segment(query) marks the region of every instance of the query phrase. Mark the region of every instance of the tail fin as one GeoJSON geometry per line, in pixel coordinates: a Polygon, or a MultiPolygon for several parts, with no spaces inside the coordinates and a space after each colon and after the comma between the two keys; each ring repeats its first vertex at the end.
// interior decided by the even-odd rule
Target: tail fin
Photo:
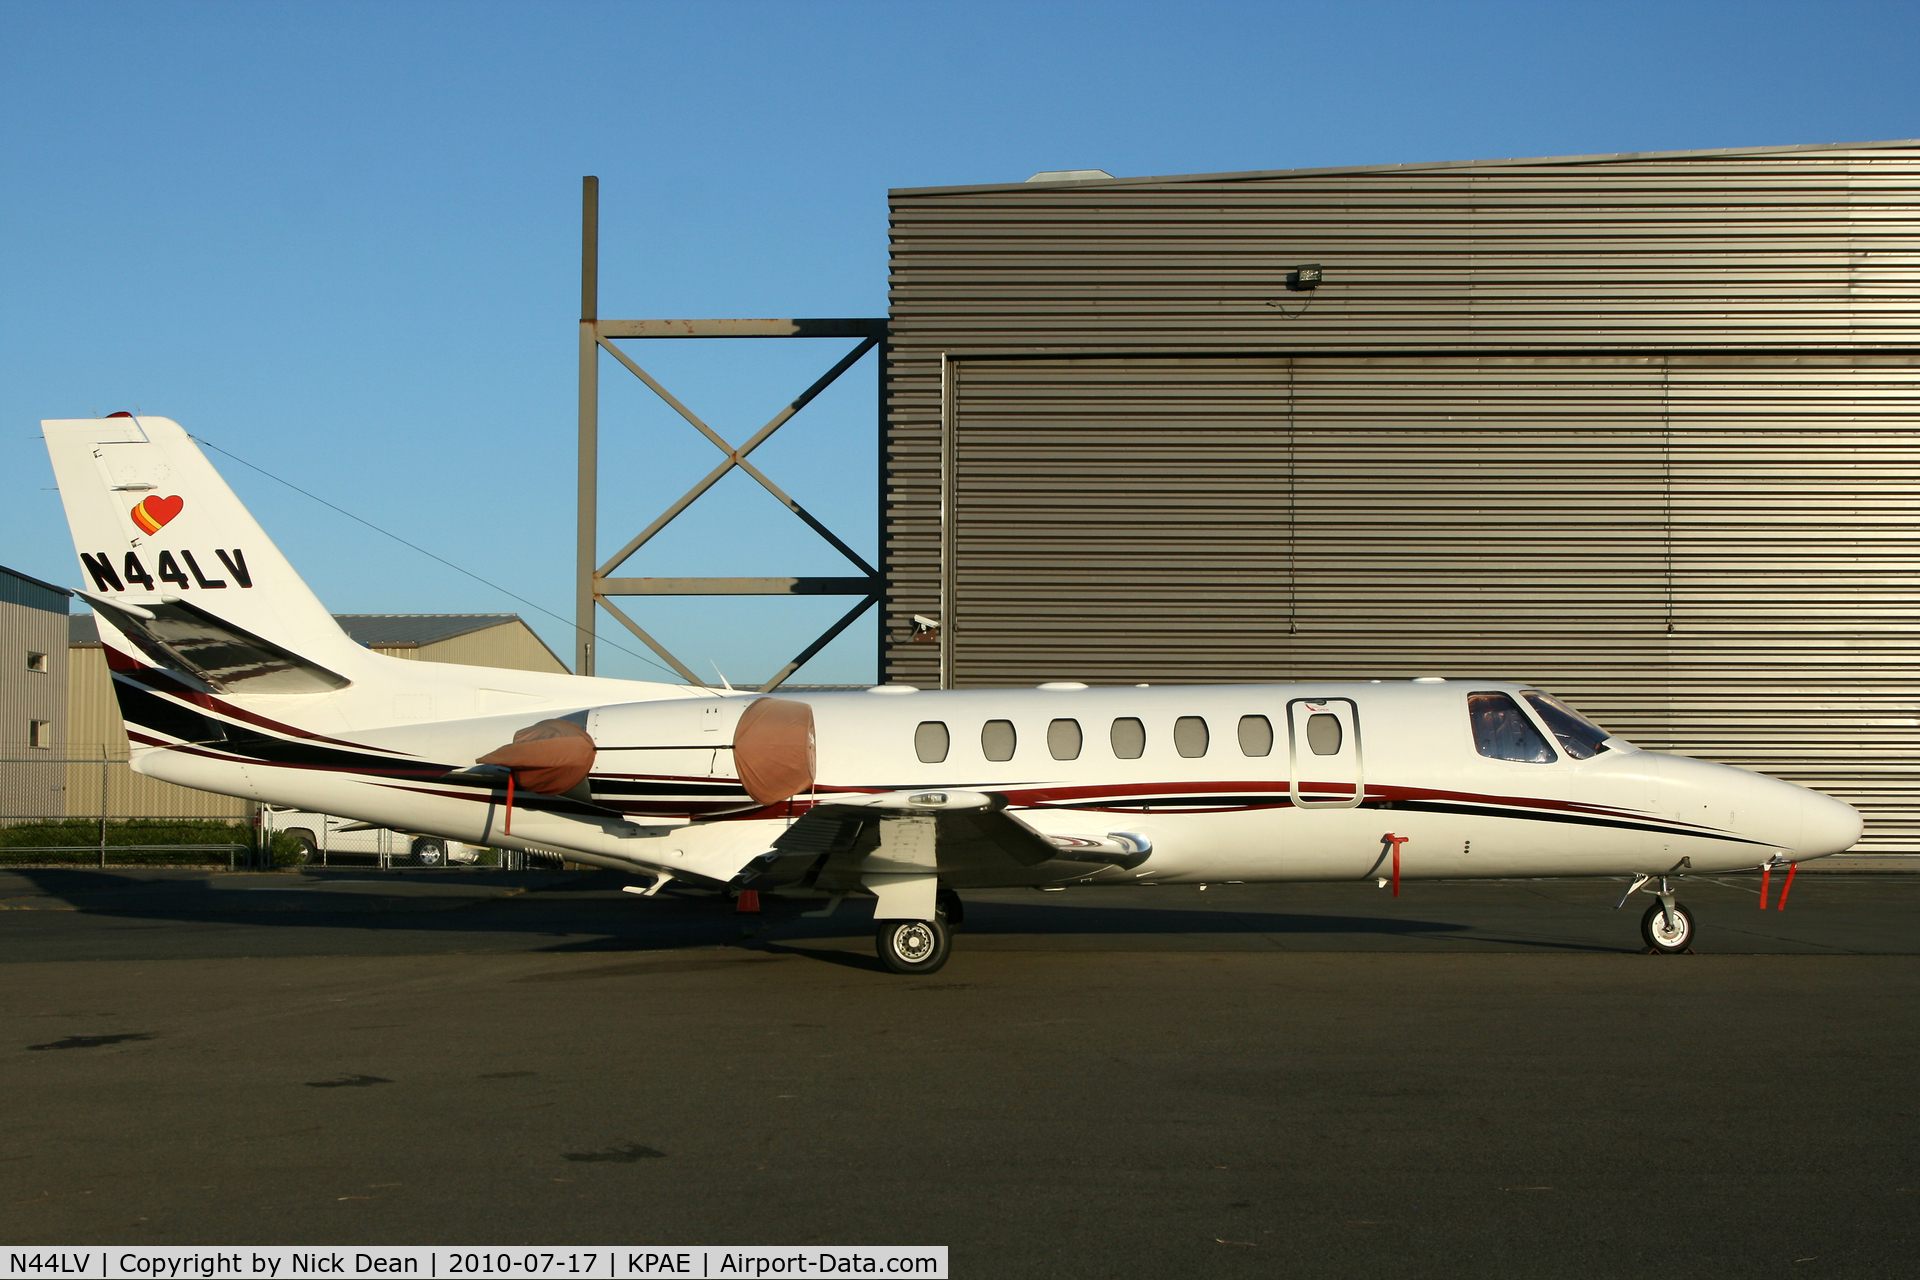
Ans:
{"type": "MultiPolygon", "coordinates": [[[[165,418],[117,414],[105,419],[48,420],[41,423],[87,590],[110,607],[101,609],[101,623],[125,633],[129,620],[176,602],[229,624],[243,634],[326,667],[339,667],[364,653],[341,629],[179,424],[165,418]]],[[[127,636],[137,648],[143,636],[127,636]]]]}

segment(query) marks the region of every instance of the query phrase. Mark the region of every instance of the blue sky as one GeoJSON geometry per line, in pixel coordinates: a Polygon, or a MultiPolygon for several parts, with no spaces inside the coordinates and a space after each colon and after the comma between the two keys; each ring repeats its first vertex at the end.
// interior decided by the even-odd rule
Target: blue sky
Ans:
{"type": "MultiPolygon", "coordinates": [[[[1009,3],[966,4],[0,4],[0,563],[70,586],[77,577],[36,421],[132,408],[177,418],[193,432],[570,619],[579,176],[602,178],[602,316],[884,315],[888,187],[1018,181],[1039,170],[1089,166],[1134,175],[1920,137],[1920,5],[1009,3]]],[[[339,612],[519,611],[567,658],[571,629],[216,456],[229,479],[329,606],[339,612]]],[[[875,543],[875,400],[871,357],[755,455],[765,470],[869,556],[875,543]]],[[[712,465],[717,455],[609,360],[603,368],[602,543],[613,550],[712,465]]],[[[622,570],[634,574],[841,573],[835,554],[737,474],[622,570]]],[[[649,367],[724,434],[746,437],[850,343],[630,343],[649,367]]],[[[737,682],[764,677],[835,615],[832,600],[649,603],[641,620],[704,674],[715,663],[737,682]]],[[[870,679],[874,631],[862,623],[801,673],[819,683],[870,679]]],[[[603,644],[601,674],[658,677],[658,669],[603,644]]],[[[606,618],[605,640],[640,648],[606,618]]]]}

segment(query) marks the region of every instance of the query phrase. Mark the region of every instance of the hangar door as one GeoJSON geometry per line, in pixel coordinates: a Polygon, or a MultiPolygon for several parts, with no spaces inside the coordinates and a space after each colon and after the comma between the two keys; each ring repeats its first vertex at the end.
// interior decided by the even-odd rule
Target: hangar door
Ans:
{"type": "Polygon", "coordinates": [[[1492,676],[1537,681],[1640,744],[1751,767],[1830,790],[1867,810],[1871,845],[1920,852],[1920,592],[1915,592],[1920,508],[1920,360],[1901,357],[1644,357],[971,359],[955,364],[947,563],[950,682],[959,687],[1072,679],[1098,683],[1492,676]]]}

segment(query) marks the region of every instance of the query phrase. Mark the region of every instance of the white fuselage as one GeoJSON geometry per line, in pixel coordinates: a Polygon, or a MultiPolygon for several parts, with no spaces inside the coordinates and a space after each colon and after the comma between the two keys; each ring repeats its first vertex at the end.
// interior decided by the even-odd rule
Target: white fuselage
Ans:
{"type": "Polygon", "coordinates": [[[789,695],[813,709],[818,781],[807,794],[761,806],[742,794],[732,756],[732,728],[753,695],[675,697],[581,709],[598,750],[590,785],[597,814],[521,804],[508,823],[501,796],[434,782],[438,772],[469,765],[527,721],[526,713],[341,733],[366,765],[278,763],[203,749],[141,752],[136,768],[177,782],[486,844],[563,850],[591,863],[729,880],[814,803],[871,793],[945,788],[998,795],[1022,821],[1050,837],[1140,835],[1153,852],[1136,867],[1064,865],[997,878],[989,867],[941,871],[960,888],[992,884],[1345,880],[1387,875],[1390,837],[1403,837],[1401,874],[1409,878],[1648,874],[1725,871],[1840,852],[1858,837],[1861,822],[1851,807],[1805,788],[1735,768],[1637,749],[1616,739],[1586,760],[1556,749],[1547,761],[1490,758],[1477,749],[1466,700],[1471,692],[1519,693],[1527,687],[1502,680],[846,692],[789,695]],[[1339,732],[1311,742],[1306,721],[1315,714],[1339,720],[1339,732]]]}

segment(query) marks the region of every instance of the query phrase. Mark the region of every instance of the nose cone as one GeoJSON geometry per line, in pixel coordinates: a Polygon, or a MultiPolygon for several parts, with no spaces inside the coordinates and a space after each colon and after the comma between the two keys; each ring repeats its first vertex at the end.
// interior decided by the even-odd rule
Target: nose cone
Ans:
{"type": "Polygon", "coordinates": [[[1820,793],[1807,791],[1802,802],[1800,838],[1795,851],[1799,859],[1816,858],[1841,853],[1858,841],[1863,830],[1863,819],[1859,812],[1846,803],[1820,793]]]}
{"type": "Polygon", "coordinates": [[[1850,805],[1799,785],[1742,769],[1683,757],[1640,753],[1632,759],[1647,757],[1657,783],[1660,811],[1683,822],[1739,834],[1752,847],[1765,844],[1791,860],[1806,860],[1841,853],[1859,840],[1863,826],[1862,816],[1850,805]]]}

